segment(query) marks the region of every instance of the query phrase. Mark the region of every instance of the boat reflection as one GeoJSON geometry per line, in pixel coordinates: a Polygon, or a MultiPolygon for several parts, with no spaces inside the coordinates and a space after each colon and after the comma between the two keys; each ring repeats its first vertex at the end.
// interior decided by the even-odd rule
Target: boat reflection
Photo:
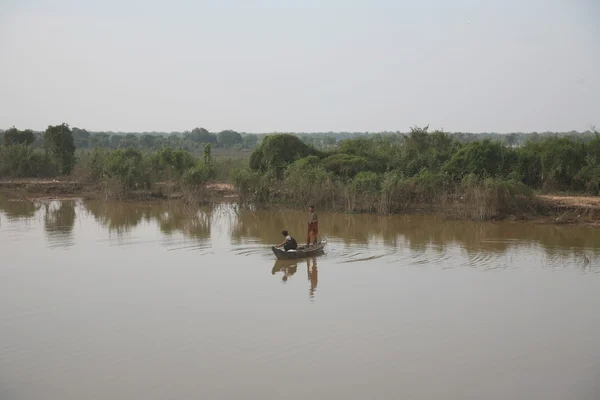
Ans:
{"type": "Polygon", "coordinates": [[[318,281],[317,256],[312,258],[303,260],[276,260],[271,271],[272,275],[279,273],[282,273],[282,282],[287,282],[289,278],[295,274],[298,268],[298,263],[306,263],[307,278],[310,284],[309,287],[309,298],[312,300],[317,289],[318,281]]]}

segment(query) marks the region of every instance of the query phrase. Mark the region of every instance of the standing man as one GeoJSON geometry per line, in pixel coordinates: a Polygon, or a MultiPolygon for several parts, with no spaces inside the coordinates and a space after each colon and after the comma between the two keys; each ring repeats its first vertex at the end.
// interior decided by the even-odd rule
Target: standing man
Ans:
{"type": "Polygon", "coordinates": [[[317,245],[318,225],[318,217],[316,213],[313,204],[309,208],[308,234],[307,235],[307,246],[311,245],[311,240],[313,245],[317,245]]]}

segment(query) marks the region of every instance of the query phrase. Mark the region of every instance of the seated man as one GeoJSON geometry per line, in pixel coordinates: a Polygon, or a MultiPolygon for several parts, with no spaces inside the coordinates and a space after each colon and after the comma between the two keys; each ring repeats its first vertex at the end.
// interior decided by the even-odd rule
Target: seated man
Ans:
{"type": "Polygon", "coordinates": [[[291,249],[297,249],[297,242],[294,238],[290,236],[288,231],[284,229],[281,233],[285,238],[285,240],[281,243],[274,247],[279,247],[283,246],[283,247],[286,252],[291,249]]]}

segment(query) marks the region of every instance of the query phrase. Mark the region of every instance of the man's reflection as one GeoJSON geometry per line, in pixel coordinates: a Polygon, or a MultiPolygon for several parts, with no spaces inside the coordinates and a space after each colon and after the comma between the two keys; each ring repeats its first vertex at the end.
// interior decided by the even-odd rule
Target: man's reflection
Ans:
{"type": "Polygon", "coordinates": [[[272,275],[274,275],[278,272],[283,272],[282,280],[285,284],[289,278],[297,272],[297,263],[283,260],[277,260],[274,265],[272,271],[272,275]]]}
{"type": "Polygon", "coordinates": [[[306,262],[308,279],[310,283],[309,296],[312,300],[314,298],[314,294],[316,290],[318,281],[318,277],[317,262],[316,258],[312,258],[312,266],[310,261],[308,259],[306,262]]]}

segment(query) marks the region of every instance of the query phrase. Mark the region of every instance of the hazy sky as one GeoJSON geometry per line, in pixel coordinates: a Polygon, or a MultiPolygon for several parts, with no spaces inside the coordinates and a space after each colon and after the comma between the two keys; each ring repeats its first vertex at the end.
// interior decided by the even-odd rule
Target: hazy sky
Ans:
{"type": "Polygon", "coordinates": [[[357,131],[406,130],[413,125],[426,125],[451,131],[582,131],[600,123],[600,4],[599,0],[445,0],[399,1],[306,0],[170,1],[0,0],[0,126],[39,129],[62,122],[91,130],[136,131],[176,131],[204,127],[211,131],[230,129],[251,132],[296,131],[357,131]]]}

